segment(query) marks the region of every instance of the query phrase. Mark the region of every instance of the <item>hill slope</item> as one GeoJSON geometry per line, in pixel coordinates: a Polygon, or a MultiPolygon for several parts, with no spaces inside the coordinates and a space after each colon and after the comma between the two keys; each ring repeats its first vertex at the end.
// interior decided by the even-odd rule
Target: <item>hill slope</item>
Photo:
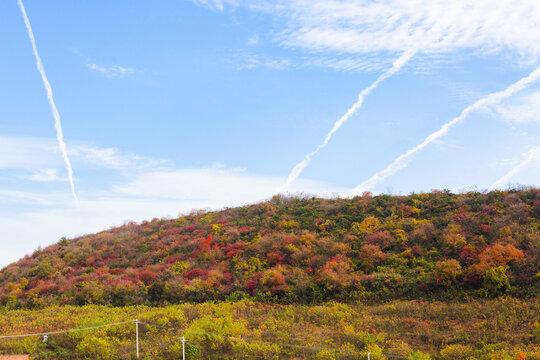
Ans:
{"type": "Polygon", "coordinates": [[[0,270],[0,302],[10,307],[92,303],[113,305],[171,303],[252,297],[256,299],[284,302],[315,302],[333,299],[345,301],[354,299],[375,300],[395,298],[428,298],[494,297],[505,294],[521,297],[539,297],[540,290],[540,189],[501,192],[453,194],[439,191],[405,196],[372,196],[368,194],[350,199],[287,198],[279,195],[266,202],[215,212],[198,212],[173,220],[154,220],[138,224],[132,223],[95,234],[58,242],[0,270]]]}

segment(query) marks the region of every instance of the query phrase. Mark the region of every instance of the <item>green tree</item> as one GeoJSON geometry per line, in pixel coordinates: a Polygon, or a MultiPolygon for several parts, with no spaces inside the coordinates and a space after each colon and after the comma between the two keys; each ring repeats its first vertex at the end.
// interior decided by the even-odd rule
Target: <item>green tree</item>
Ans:
{"type": "Polygon", "coordinates": [[[505,293],[509,287],[509,280],[504,266],[500,266],[488,269],[485,274],[483,280],[483,289],[486,296],[494,297],[501,294],[505,293]]]}

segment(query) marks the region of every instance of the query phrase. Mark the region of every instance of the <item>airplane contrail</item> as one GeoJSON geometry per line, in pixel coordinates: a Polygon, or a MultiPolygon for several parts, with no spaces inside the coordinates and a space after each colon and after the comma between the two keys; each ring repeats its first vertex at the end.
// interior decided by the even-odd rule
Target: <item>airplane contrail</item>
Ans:
{"type": "Polygon", "coordinates": [[[78,199],[75,190],[72,167],[67,153],[67,149],[63,137],[63,132],[60,120],[60,115],[54,101],[52,89],[47,77],[40,57],[37,48],[33,32],[23,4],[22,0],[17,0],[22,13],[30,41],[31,42],[36,61],[37,68],[41,75],[55,122],[56,135],[59,148],[66,165],[68,173],[68,177],[71,187],[72,195],[77,203],[78,199]]]}
{"type": "Polygon", "coordinates": [[[510,96],[523,89],[540,78],[540,66],[527,76],[514,83],[502,91],[493,93],[477,101],[463,110],[460,115],[445,124],[438,130],[427,136],[424,141],[417,145],[398,157],[383,170],[376,173],[368,179],[357,186],[353,190],[353,195],[370,189],[377,184],[406,166],[407,166],[406,160],[419,151],[437,139],[445,135],[450,128],[464,120],[470,113],[483,107],[495,104],[506,97],[510,96]]]}
{"type": "Polygon", "coordinates": [[[525,153],[525,159],[514,167],[507,173],[499,179],[492,185],[489,188],[490,191],[499,188],[506,183],[519,171],[530,163],[535,160],[540,160],[540,147],[537,147],[530,150],[525,153]]]}
{"type": "Polygon", "coordinates": [[[317,154],[320,150],[327,146],[332,137],[339,129],[343,124],[347,120],[362,106],[366,96],[370,94],[373,90],[379,86],[381,82],[393,75],[397,72],[416,54],[417,50],[416,49],[407,51],[400,56],[396,61],[394,61],[391,68],[382,74],[369,86],[360,92],[358,96],[358,99],[347,111],[334,125],[322,143],[312,152],[306,155],[305,159],[298,163],[291,171],[285,183],[278,189],[278,193],[283,192],[293,181],[297,179],[304,169],[308,166],[311,161],[313,156],[317,154]]]}

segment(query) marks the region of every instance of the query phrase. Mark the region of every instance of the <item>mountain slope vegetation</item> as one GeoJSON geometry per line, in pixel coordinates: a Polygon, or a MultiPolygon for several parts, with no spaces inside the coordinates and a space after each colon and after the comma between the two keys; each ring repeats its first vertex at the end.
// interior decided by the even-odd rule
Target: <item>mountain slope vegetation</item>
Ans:
{"type": "Polygon", "coordinates": [[[0,303],[8,308],[95,304],[119,306],[138,304],[152,305],[250,298],[254,300],[281,303],[318,303],[330,300],[346,302],[360,300],[374,303],[394,299],[434,299],[438,300],[488,298],[506,295],[521,298],[538,298],[540,291],[540,189],[529,189],[455,194],[444,191],[397,196],[365,194],[351,199],[322,199],[305,196],[295,197],[276,196],[266,202],[214,212],[199,211],[174,219],[155,219],[138,224],[133,222],[94,234],[60,241],[23,258],[0,271],[0,303]]]}

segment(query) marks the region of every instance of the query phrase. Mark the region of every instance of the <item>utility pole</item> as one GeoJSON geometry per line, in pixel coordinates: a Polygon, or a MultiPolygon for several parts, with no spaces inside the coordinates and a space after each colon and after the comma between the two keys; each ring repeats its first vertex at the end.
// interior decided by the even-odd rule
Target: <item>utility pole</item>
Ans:
{"type": "Polygon", "coordinates": [[[136,327],[136,357],[139,358],[139,333],[138,326],[139,322],[137,318],[135,321],[136,327]]]}
{"type": "Polygon", "coordinates": [[[186,341],[184,335],[182,338],[182,359],[185,360],[185,343],[186,341]]]}

